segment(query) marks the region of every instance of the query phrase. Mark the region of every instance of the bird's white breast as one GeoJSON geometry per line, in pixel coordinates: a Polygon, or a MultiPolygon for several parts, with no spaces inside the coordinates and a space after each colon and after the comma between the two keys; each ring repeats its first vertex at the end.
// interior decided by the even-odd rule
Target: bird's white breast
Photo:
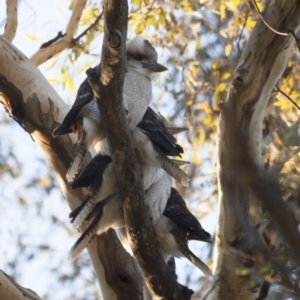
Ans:
{"type": "Polygon", "coordinates": [[[144,116],[145,112],[151,101],[152,93],[152,89],[151,82],[150,78],[144,76],[138,72],[131,68],[129,68],[125,76],[123,94],[123,99],[124,107],[128,112],[128,123],[131,131],[134,130],[137,125],[141,120],[144,116]]]}

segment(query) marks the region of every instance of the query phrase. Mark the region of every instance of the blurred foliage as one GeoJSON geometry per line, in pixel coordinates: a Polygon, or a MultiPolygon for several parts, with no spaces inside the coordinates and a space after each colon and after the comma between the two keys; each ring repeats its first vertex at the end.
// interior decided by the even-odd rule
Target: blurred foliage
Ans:
{"type": "MultiPolygon", "coordinates": [[[[185,151],[184,159],[192,163],[185,169],[192,179],[191,187],[187,189],[176,186],[188,202],[189,206],[207,230],[213,233],[216,227],[217,193],[216,160],[217,123],[219,112],[219,104],[226,99],[226,95],[235,66],[258,17],[250,1],[230,0],[163,0],[149,1],[131,0],[130,7],[128,38],[132,38],[136,34],[143,34],[158,50],[160,62],[168,67],[168,71],[158,76],[155,81],[152,106],[158,110],[174,124],[186,127],[190,130],[177,136],[185,151]]],[[[285,197],[296,217],[300,222],[299,169],[299,159],[300,143],[298,122],[299,118],[299,111],[282,93],[273,91],[265,119],[263,153],[266,167],[280,171],[280,178],[285,197]]],[[[95,22],[102,10],[101,4],[95,0],[89,0],[81,19],[78,31],[70,48],[46,62],[42,69],[45,75],[56,88],[71,93],[73,98],[86,69],[98,63],[103,31],[103,20],[95,22]],[[86,35],[79,36],[88,28],[86,35]]],[[[69,264],[67,269],[60,267],[66,265],[65,258],[57,257],[56,264],[51,266],[50,273],[61,283],[53,283],[54,287],[65,286],[67,282],[76,285],[76,293],[69,289],[64,299],[94,299],[98,297],[94,276],[90,270],[88,261],[82,258],[74,264],[69,264]],[[77,294],[78,286],[84,287],[86,293],[84,297],[77,294]]],[[[32,200],[25,197],[21,190],[15,191],[14,195],[9,197],[2,195],[2,201],[16,197],[23,215],[32,209],[32,218],[36,218],[44,208],[44,202],[52,191],[58,188],[58,184],[43,160],[44,171],[23,181],[23,188],[43,194],[40,199],[32,200]]],[[[55,255],[55,250],[45,241],[38,243],[29,250],[25,232],[11,231],[14,236],[13,245],[18,251],[6,261],[6,272],[18,277],[21,271],[17,268],[21,259],[32,260],[42,252],[47,252],[49,256],[55,255]]],[[[299,282],[299,271],[290,257],[286,256],[282,264],[290,269],[290,275],[284,278],[274,276],[271,280],[274,284],[271,292],[273,299],[284,299],[295,296],[296,278],[299,282]]],[[[299,54],[295,52],[291,58],[284,77],[278,84],[280,89],[300,105],[299,84],[299,54]]],[[[0,178],[7,177],[12,182],[21,175],[23,167],[15,154],[16,141],[5,143],[6,151],[0,153],[0,178]]],[[[179,278],[195,289],[197,299],[202,297],[209,285],[206,278],[188,265],[183,275],[179,274],[179,278]]],[[[56,215],[49,213],[47,217],[49,223],[64,230],[67,235],[74,235],[66,216],[56,215]]],[[[197,243],[193,250],[211,263],[212,257],[212,250],[197,243]]],[[[35,31],[27,33],[27,38],[35,43],[43,44],[35,31]]],[[[13,125],[5,118],[1,120],[0,127],[8,127],[13,125]]],[[[269,272],[262,269],[259,276],[270,279],[269,272]]],[[[49,289],[45,299],[58,299],[49,289]]],[[[250,270],[237,270],[240,274],[247,275],[250,270]]],[[[262,10],[265,1],[257,1],[262,10]]],[[[70,1],[69,10],[74,6],[75,1],[70,1]]],[[[49,41],[57,33],[53,32],[48,37],[49,41]]],[[[0,147],[6,142],[1,140],[0,147]]]]}

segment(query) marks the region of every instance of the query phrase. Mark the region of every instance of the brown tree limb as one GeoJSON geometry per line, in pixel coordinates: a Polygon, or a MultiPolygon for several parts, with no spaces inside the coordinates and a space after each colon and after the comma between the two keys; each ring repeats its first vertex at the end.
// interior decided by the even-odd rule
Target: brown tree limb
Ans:
{"type": "Polygon", "coordinates": [[[127,124],[124,108],[122,102],[122,93],[125,73],[126,43],[128,15],[128,5],[126,0],[108,0],[104,2],[104,13],[105,31],[102,50],[101,61],[101,70],[99,69],[94,73],[91,69],[88,73],[91,85],[94,91],[105,127],[106,133],[117,178],[124,201],[124,215],[127,231],[130,237],[131,245],[136,261],[137,261],[147,286],[154,299],[189,299],[190,295],[186,296],[184,288],[179,285],[161,256],[154,235],[149,214],[144,203],[144,192],[140,174],[139,166],[135,156],[130,134],[127,124]]]}
{"type": "MultiPolygon", "coordinates": [[[[29,132],[43,151],[50,165],[56,174],[60,184],[64,196],[72,210],[78,206],[85,195],[85,191],[81,190],[72,190],[68,184],[65,176],[71,162],[73,149],[76,141],[72,142],[70,135],[53,139],[52,136],[53,129],[60,123],[67,112],[68,108],[37,68],[16,48],[9,43],[4,38],[0,37],[0,102],[13,118],[29,132]]],[[[101,289],[102,294],[104,299],[118,299],[117,295],[129,295],[130,299],[140,299],[139,295],[143,290],[142,280],[137,276],[134,261],[123,249],[114,234],[109,233],[105,236],[99,236],[90,245],[88,249],[101,289]],[[121,273],[123,277],[135,279],[123,284],[115,285],[110,285],[106,278],[114,278],[118,281],[121,273]],[[111,268],[106,267],[109,264],[111,268]],[[114,252],[111,249],[113,246],[114,252]]],[[[66,257],[69,250],[70,249],[66,249],[66,257]]]]}
{"type": "MultiPolygon", "coordinates": [[[[261,155],[262,125],[266,107],[275,86],[284,72],[290,56],[295,44],[292,36],[281,36],[269,30],[261,19],[259,19],[244,50],[234,74],[234,78],[221,112],[219,127],[219,160],[218,164],[219,170],[219,218],[216,239],[214,275],[217,279],[212,290],[206,298],[210,300],[219,299],[241,299],[246,300],[255,299],[258,295],[250,289],[248,285],[251,275],[245,276],[236,272],[240,268],[254,267],[254,262],[241,258],[237,253],[242,251],[247,254],[254,250],[249,248],[249,244],[245,239],[249,238],[249,233],[253,225],[260,221],[261,215],[261,206],[257,200],[261,199],[263,195],[268,198],[274,196],[268,191],[269,185],[264,181],[259,181],[262,163],[261,155]],[[256,172],[252,169],[252,176],[247,176],[247,169],[243,168],[246,155],[249,155],[250,161],[246,160],[253,167],[258,168],[256,172]],[[236,252],[230,250],[228,246],[237,248],[236,252]]],[[[264,13],[264,20],[277,31],[292,29],[296,32],[299,28],[300,18],[300,1],[287,1],[267,1],[264,13]]],[[[291,220],[290,227],[295,237],[295,223],[291,220]]],[[[274,187],[279,198],[281,193],[274,187]]],[[[279,206],[283,201],[278,199],[279,206]]],[[[286,209],[285,217],[289,215],[286,209]]],[[[276,215],[274,209],[271,214],[276,215]]],[[[298,249],[298,243],[294,246],[298,249]]]]}
{"type": "Polygon", "coordinates": [[[66,30],[66,35],[60,39],[56,42],[47,47],[40,48],[36,53],[31,56],[31,61],[37,66],[38,66],[54,56],[59,53],[65,49],[67,49],[72,41],[73,37],[77,30],[78,24],[80,20],[81,16],[86,4],[86,0],[77,0],[74,6],[73,11],[66,30]]]}
{"type": "Polygon", "coordinates": [[[18,9],[17,11],[18,5],[17,0],[6,0],[6,6],[7,16],[6,21],[5,30],[3,34],[3,37],[10,42],[12,42],[15,36],[18,24],[18,14],[17,16],[18,11],[18,9]]]}

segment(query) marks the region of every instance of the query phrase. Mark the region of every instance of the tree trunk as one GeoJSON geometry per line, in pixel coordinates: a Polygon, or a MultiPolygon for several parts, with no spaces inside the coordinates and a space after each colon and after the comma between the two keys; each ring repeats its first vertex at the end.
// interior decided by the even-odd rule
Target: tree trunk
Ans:
{"type": "MultiPolygon", "coordinates": [[[[257,201],[257,190],[250,188],[254,178],[250,178],[243,167],[247,163],[257,168],[259,177],[262,162],[261,153],[262,125],[266,107],[275,86],[281,77],[286,67],[295,43],[292,35],[284,36],[274,33],[259,19],[243,52],[233,76],[233,80],[226,101],[222,106],[219,127],[218,164],[219,172],[218,176],[219,184],[219,216],[216,240],[214,265],[215,284],[206,299],[251,300],[257,297],[257,289],[251,289],[251,283],[255,278],[250,275],[243,275],[240,270],[254,267],[254,262],[246,256],[253,253],[250,244],[247,240],[254,224],[258,222],[261,215],[260,205],[257,201]]],[[[287,1],[267,1],[265,10],[263,14],[264,19],[270,26],[278,31],[286,32],[290,30],[298,31],[300,20],[300,6],[299,1],[285,0],[287,1]]]]}

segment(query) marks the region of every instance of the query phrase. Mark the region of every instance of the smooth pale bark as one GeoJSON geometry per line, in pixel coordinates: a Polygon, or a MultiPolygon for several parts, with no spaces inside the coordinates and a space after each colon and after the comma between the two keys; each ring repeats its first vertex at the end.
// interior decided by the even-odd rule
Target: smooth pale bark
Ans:
{"type": "Polygon", "coordinates": [[[124,200],[124,217],[127,231],[129,235],[131,243],[131,247],[144,279],[147,287],[151,294],[153,299],[190,299],[191,292],[186,288],[178,284],[175,277],[164,261],[158,248],[151,224],[150,216],[144,202],[144,192],[138,163],[134,151],[123,105],[122,99],[122,95],[125,71],[126,47],[127,26],[128,18],[128,7],[127,0],[110,0],[104,2],[104,13],[105,31],[102,50],[101,61],[101,70],[99,69],[95,72],[89,72],[90,81],[96,97],[103,121],[118,182],[120,187],[120,191],[124,200]]]}
{"type": "MultiPolygon", "coordinates": [[[[53,169],[59,181],[63,194],[71,209],[76,208],[84,196],[84,190],[72,190],[67,183],[65,176],[71,161],[74,144],[69,136],[65,136],[52,139],[52,131],[62,120],[68,110],[66,105],[32,62],[28,59],[17,49],[0,36],[0,101],[11,116],[30,133],[38,145],[43,151],[50,165],[53,169]]],[[[139,295],[143,293],[143,288],[141,276],[136,271],[136,267],[132,258],[124,251],[119,242],[113,233],[108,233],[107,235],[98,237],[91,244],[88,249],[92,263],[100,285],[102,294],[105,299],[122,299],[122,295],[126,295],[131,299],[142,299],[139,295]],[[114,248],[114,252],[110,249],[114,248]]],[[[68,249],[66,249],[66,260],[68,256],[68,249]]]]}
{"type": "MultiPolygon", "coordinates": [[[[247,258],[247,253],[251,254],[253,249],[246,248],[252,243],[247,243],[251,226],[259,220],[260,210],[257,199],[263,200],[261,196],[270,197],[272,193],[263,193],[264,185],[259,186],[259,182],[255,182],[254,173],[255,165],[258,171],[262,162],[261,155],[262,125],[266,107],[275,86],[285,70],[290,56],[295,47],[293,36],[281,36],[274,33],[259,19],[243,52],[233,76],[233,80],[228,93],[228,98],[222,106],[219,127],[218,164],[219,172],[218,176],[219,182],[219,216],[214,257],[214,272],[216,280],[214,286],[206,298],[210,300],[220,299],[225,300],[233,300],[237,299],[246,300],[256,299],[258,292],[250,289],[251,275],[247,276],[236,273],[237,269],[254,267],[254,262],[247,258]],[[250,170],[244,167],[252,164],[250,170]],[[249,206],[255,214],[250,214],[249,206]],[[249,184],[247,188],[247,179],[249,184]]],[[[267,1],[265,10],[263,14],[264,18],[269,25],[279,31],[293,30],[297,33],[300,20],[300,1],[285,0],[287,1],[267,1]]],[[[295,226],[291,221],[291,226],[294,234],[295,226]]],[[[255,174],[259,176],[260,170],[255,174]]],[[[276,190],[281,192],[276,185],[276,190]]],[[[264,202],[267,209],[272,213],[264,202]]]]}
{"type": "Polygon", "coordinates": [[[18,17],[17,12],[18,12],[17,8],[18,5],[17,0],[6,0],[6,5],[7,17],[6,21],[5,30],[3,34],[3,37],[7,39],[8,41],[12,42],[15,36],[18,24],[18,17]]]}
{"type": "Polygon", "coordinates": [[[47,47],[39,49],[35,54],[30,57],[31,61],[37,66],[38,66],[51,58],[65,49],[69,47],[73,38],[75,33],[76,33],[81,16],[86,4],[87,0],[77,0],[74,5],[72,12],[72,14],[66,29],[66,35],[60,39],[56,42],[47,47]]]}
{"type": "Polygon", "coordinates": [[[29,289],[23,287],[18,284],[4,272],[0,270],[0,299],[7,300],[41,300],[41,298],[33,291],[29,289]]]}

